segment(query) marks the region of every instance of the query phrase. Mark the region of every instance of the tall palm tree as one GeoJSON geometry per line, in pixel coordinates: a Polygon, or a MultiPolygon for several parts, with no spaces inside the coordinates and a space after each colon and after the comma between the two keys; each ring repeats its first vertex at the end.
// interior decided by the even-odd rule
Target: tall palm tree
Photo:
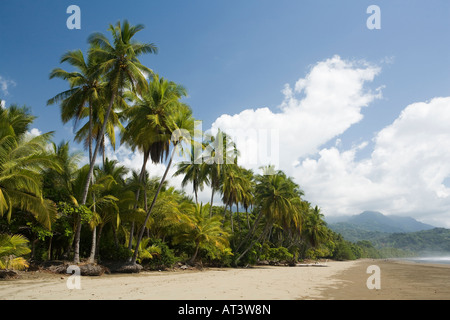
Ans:
{"type": "Polygon", "coordinates": [[[224,175],[224,171],[227,164],[237,164],[237,160],[238,152],[235,144],[230,137],[219,129],[216,135],[210,135],[207,139],[206,147],[203,155],[205,174],[208,176],[209,184],[211,188],[210,215],[212,215],[212,211],[214,196],[215,193],[220,190],[224,175]]]}
{"type": "MultiPolygon", "coordinates": [[[[155,74],[150,81],[146,90],[139,95],[128,92],[127,97],[133,102],[134,106],[128,110],[126,114],[129,121],[123,133],[121,141],[126,143],[131,146],[133,150],[137,149],[143,153],[143,162],[139,178],[142,187],[145,188],[146,167],[149,159],[155,163],[163,162],[167,157],[169,153],[169,143],[170,137],[163,138],[167,130],[166,125],[173,109],[179,105],[179,99],[187,94],[185,88],[171,81],[169,81],[155,74]]],[[[129,241],[129,247],[131,248],[134,230],[134,223],[132,220],[129,241]]],[[[145,209],[147,212],[147,193],[144,191],[144,199],[145,209]]],[[[136,203],[137,205],[141,189],[138,189],[136,193],[136,203]]]]}
{"type": "MultiPolygon", "coordinates": [[[[175,153],[183,149],[183,145],[190,145],[190,138],[192,135],[194,128],[194,119],[192,116],[192,110],[185,104],[178,102],[171,105],[166,112],[168,113],[164,123],[161,123],[161,131],[159,136],[161,140],[172,145],[171,155],[165,171],[162,177],[146,216],[144,223],[141,228],[138,236],[136,248],[138,248],[139,244],[142,239],[145,227],[154,207],[159,193],[170,169],[175,153]],[[184,133],[190,133],[187,135],[184,133]]],[[[135,265],[137,257],[138,250],[135,250],[131,262],[135,265]]],[[[150,117],[156,121],[160,117],[150,117]]]]}
{"type": "Polygon", "coordinates": [[[70,85],[70,89],[60,93],[48,100],[47,105],[51,105],[60,102],[61,118],[64,124],[73,119],[76,123],[87,115],[89,119],[87,124],[88,132],[89,162],[92,160],[92,150],[93,110],[94,106],[100,103],[99,98],[104,92],[104,84],[101,79],[101,75],[97,66],[97,62],[94,56],[90,54],[85,58],[81,50],[76,50],[65,53],[61,58],[60,63],[68,62],[77,71],[69,72],[59,68],[54,68],[50,74],[50,79],[56,78],[60,78],[68,81],[70,85]]]}
{"type": "Polygon", "coordinates": [[[327,239],[328,235],[328,230],[325,222],[323,219],[323,215],[320,210],[316,205],[313,210],[312,207],[309,211],[305,222],[306,226],[305,230],[306,230],[307,237],[310,243],[314,247],[316,247],[325,240],[327,239]]]}
{"type": "MultiPolygon", "coordinates": [[[[149,44],[141,43],[132,39],[135,34],[143,29],[144,25],[131,26],[126,19],[122,25],[119,20],[115,26],[110,25],[108,30],[112,33],[113,44],[101,33],[95,33],[90,36],[88,40],[91,45],[90,52],[98,62],[98,69],[104,75],[106,83],[107,95],[109,98],[109,103],[102,125],[99,135],[101,138],[104,134],[113,105],[122,94],[125,88],[131,88],[132,91],[141,94],[147,86],[147,84],[144,74],[153,74],[152,70],[142,65],[138,59],[139,56],[146,53],[157,53],[157,47],[153,44],[149,44]]],[[[92,161],[82,199],[82,204],[86,200],[90,177],[92,176],[93,168],[100,144],[98,140],[92,157],[92,161]]]]}
{"type": "MultiPolygon", "coordinates": [[[[192,140],[191,147],[189,155],[191,161],[186,161],[182,162],[177,165],[177,170],[174,174],[174,176],[184,175],[181,185],[184,189],[190,182],[192,184],[192,188],[196,204],[198,204],[198,191],[203,189],[205,184],[209,183],[207,172],[205,169],[205,165],[202,161],[202,155],[196,155],[197,146],[196,145],[196,141],[192,140]]],[[[203,144],[201,147],[203,148],[203,144]]]]}
{"type": "MultiPolygon", "coordinates": [[[[114,26],[110,25],[108,30],[112,33],[113,42],[111,43],[106,36],[100,33],[95,33],[90,36],[88,40],[91,46],[89,52],[96,63],[96,69],[104,77],[105,83],[106,96],[109,101],[98,137],[103,137],[107,126],[109,117],[114,104],[121,96],[124,89],[129,87],[133,91],[140,93],[147,86],[144,73],[151,74],[151,70],[140,63],[138,59],[139,56],[146,53],[156,53],[157,49],[155,45],[151,44],[144,44],[132,39],[135,34],[143,29],[143,25],[131,26],[126,19],[122,25],[120,21],[114,26]]],[[[86,204],[89,187],[93,174],[95,162],[97,155],[101,145],[101,141],[97,141],[96,145],[92,154],[88,172],[82,193],[81,200],[82,205],[86,204]]],[[[79,263],[79,249],[81,226],[80,219],[77,223],[77,230],[75,236],[75,246],[74,263],[79,263]]]]}
{"type": "MultiPolygon", "coordinates": [[[[299,198],[302,192],[294,182],[281,171],[277,171],[269,175],[263,174],[256,177],[257,182],[255,189],[256,200],[259,212],[252,227],[247,234],[246,238],[240,243],[236,250],[240,254],[235,261],[236,264],[252,247],[254,243],[250,240],[255,236],[256,227],[264,216],[266,223],[264,229],[266,231],[275,223],[284,226],[300,226],[302,222],[302,218],[299,206],[299,198]],[[238,251],[245,245],[248,246],[242,252],[238,251]]],[[[258,236],[257,242],[264,235],[264,231],[258,236]]],[[[273,168],[266,168],[264,169],[273,171],[273,168]]]]}

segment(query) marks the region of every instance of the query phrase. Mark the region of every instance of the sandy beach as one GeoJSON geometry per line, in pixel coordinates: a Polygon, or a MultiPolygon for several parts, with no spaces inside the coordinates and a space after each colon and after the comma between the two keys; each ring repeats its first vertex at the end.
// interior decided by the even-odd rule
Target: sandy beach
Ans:
{"type": "Polygon", "coordinates": [[[70,275],[60,275],[38,272],[23,275],[21,278],[0,281],[0,299],[9,300],[46,300],[50,299],[67,300],[203,300],[259,300],[338,299],[362,299],[366,300],[386,299],[390,300],[419,299],[450,299],[450,266],[440,265],[427,265],[394,261],[376,260],[359,260],[342,262],[332,261],[326,262],[326,267],[299,267],[258,266],[244,269],[207,269],[200,271],[180,271],[148,272],[132,275],[104,275],[100,277],[81,277],[81,289],[68,289],[67,284],[70,275]],[[369,265],[376,265],[381,268],[380,290],[368,290],[366,283],[369,276],[366,272],[369,265]]]}

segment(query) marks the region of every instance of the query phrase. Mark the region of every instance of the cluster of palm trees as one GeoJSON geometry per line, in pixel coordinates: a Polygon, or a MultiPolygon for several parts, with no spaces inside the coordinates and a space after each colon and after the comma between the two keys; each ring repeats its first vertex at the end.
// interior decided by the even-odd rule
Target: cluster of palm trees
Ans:
{"type": "MultiPolygon", "coordinates": [[[[60,62],[70,64],[72,71],[55,68],[49,78],[59,78],[68,82],[70,88],[47,101],[49,105],[59,104],[62,122],[84,122],[76,132],[75,141],[83,142],[88,152],[88,163],[80,168],[82,154],[70,152],[67,141],[57,145],[51,142],[51,133],[31,137],[27,130],[34,119],[27,109],[13,106],[0,112],[0,214],[10,220],[13,211],[29,212],[46,231],[66,220],[65,232],[58,232],[59,236],[68,239],[63,255],[73,254],[73,263],[80,263],[82,235],[90,234],[89,263],[99,258],[102,235],[106,229],[112,233],[116,250],[128,251],[127,259],[132,264],[158,253],[158,249],[149,245],[149,239],[160,239],[176,247],[190,250],[190,262],[194,263],[202,252],[214,257],[231,258],[236,265],[261,251],[261,242],[286,248],[300,257],[310,247],[318,247],[330,240],[331,233],[324,223],[319,210],[302,199],[303,193],[293,180],[269,165],[260,175],[238,165],[239,152],[229,136],[220,130],[201,143],[187,138],[194,134],[194,119],[191,108],[181,101],[187,94],[185,87],[161,77],[140,62],[139,57],[145,54],[155,54],[158,50],[154,44],[139,42],[133,38],[144,27],[140,25],[133,26],[126,21],[109,26],[110,38],[100,33],[92,34],[88,40],[90,46],[86,55],[80,50],[70,51],[63,55],[60,62]],[[121,142],[144,156],[140,172],[130,171],[116,161],[106,158],[106,149],[108,142],[115,151],[117,133],[121,142]],[[180,151],[186,152],[190,161],[177,164],[175,175],[183,175],[182,186],[192,185],[192,197],[168,185],[167,179],[175,154],[180,151]],[[151,178],[147,169],[149,161],[167,165],[163,177],[151,178]],[[208,204],[199,203],[198,194],[206,185],[211,189],[211,198],[208,204]],[[223,206],[213,206],[215,195],[220,195],[223,206]]],[[[57,239],[57,233],[40,230],[41,239],[47,237],[49,259],[53,250],[52,239],[57,239]]],[[[38,230],[35,222],[28,224],[38,230]]]]}

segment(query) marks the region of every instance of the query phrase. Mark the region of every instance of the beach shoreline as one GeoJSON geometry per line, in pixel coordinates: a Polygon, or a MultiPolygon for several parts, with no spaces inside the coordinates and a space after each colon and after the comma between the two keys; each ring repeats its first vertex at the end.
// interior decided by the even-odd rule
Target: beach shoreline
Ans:
{"type": "Polygon", "coordinates": [[[450,299],[450,265],[432,265],[396,260],[380,260],[364,259],[354,261],[329,261],[325,263],[326,267],[316,267],[312,265],[303,267],[265,266],[255,266],[251,268],[211,268],[203,270],[166,271],[144,272],[137,274],[115,274],[80,278],[81,289],[69,289],[66,284],[70,276],[38,272],[14,279],[0,281],[0,299],[5,300],[182,300],[401,300],[420,299],[445,300],[450,299]],[[381,289],[369,290],[366,283],[371,274],[367,273],[367,266],[377,265],[381,272],[381,289]]]}

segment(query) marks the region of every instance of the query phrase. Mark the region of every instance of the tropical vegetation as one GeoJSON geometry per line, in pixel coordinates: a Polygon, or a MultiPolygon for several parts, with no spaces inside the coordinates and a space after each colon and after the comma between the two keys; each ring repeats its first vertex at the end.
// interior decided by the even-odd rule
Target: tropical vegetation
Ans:
{"type": "Polygon", "coordinates": [[[220,130],[201,143],[187,139],[194,134],[194,119],[192,109],[182,100],[188,93],[183,86],[164,78],[140,62],[141,55],[158,53],[156,44],[135,40],[143,26],[124,21],[108,27],[109,37],[99,32],[89,36],[89,51],[74,50],[63,54],[60,63],[70,66],[68,71],[58,67],[50,72],[50,79],[57,78],[67,82],[68,89],[48,99],[49,108],[59,107],[62,123],[73,121],[78,129],[74,136],[74,141],[83,143],[89,154],[72,152],[68,141],[53,142],[51,132],[35,135],[29,133],[34,117],[28,108],[12,105],[0,111],[0,268],[26,268],[30,262],[46,260],[68,260],[72,263],[118,261],[131,264],[139,263],[153,269],[167,268],[179,261],[193,265],[198,263],[222,266],[243,266],[261,261],[294,263],[300,260],[325,258],[352,259],[367,255],[369,251],[347,242],[327,227],[319,207],[309,203],[299,185],[282,171],[268,165],[256,173],[239,165],[239,151],[230,136],[220,130]],[[117,140],[141,155],[143,160],[139,171],[130,170],[116,160],[108,158],[107,143],[115,150],[117,140]],[[149,169],[148,162],[165,164],[163,176],[153,176],[149,169]],[[183,176],[182,188],[176,188],[168,183],[172,166],[176,176],[183,176]],[[207,186],[211,191],[209,203],[200,203],[198,193],[207,186]],[[184,153],[191,162],[174,164],[174,155],[184,153]]]}

